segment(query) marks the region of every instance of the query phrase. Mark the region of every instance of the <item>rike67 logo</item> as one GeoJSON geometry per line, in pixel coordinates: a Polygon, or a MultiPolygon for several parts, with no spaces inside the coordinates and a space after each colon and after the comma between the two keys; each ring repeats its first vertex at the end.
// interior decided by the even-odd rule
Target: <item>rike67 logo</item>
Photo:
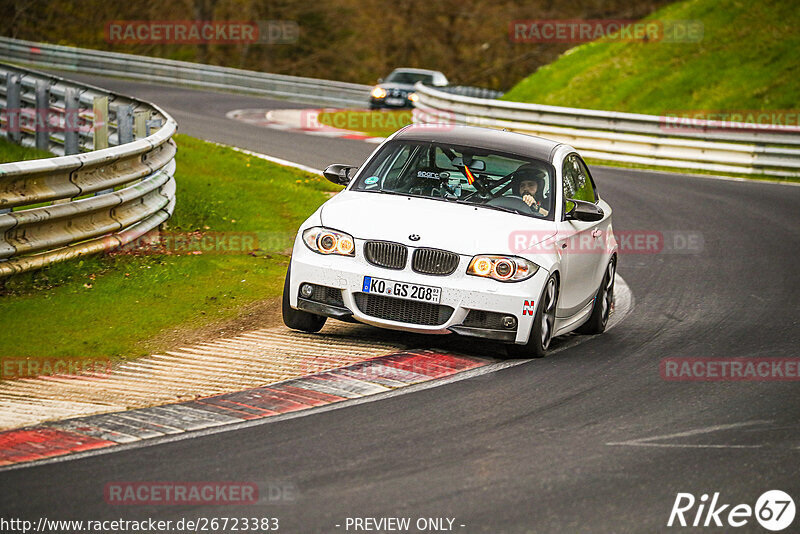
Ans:
{"type": "Polygon", "coordinates": [[[748,504],[731,505],[721,502],[719,492],[715,492],[709,501],[709,494],[703,494],[698,500],[692,493],[678,493],[675,500],[667,523],[668,527],[678,526],[685,527],[742,527],[751,523],[753,518],[764,528],[770,531],[782,531],[791,525],[795,517],[796,510],[794,501],[788,494],[780,490],[770,490],[762,494],[757,500],[753,508],[748,504]]]}

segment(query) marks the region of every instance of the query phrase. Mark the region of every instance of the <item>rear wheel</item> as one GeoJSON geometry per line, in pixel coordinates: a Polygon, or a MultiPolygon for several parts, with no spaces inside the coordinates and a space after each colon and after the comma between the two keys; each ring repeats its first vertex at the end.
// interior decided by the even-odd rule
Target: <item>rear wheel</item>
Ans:
{"type": "Polygon", "coordinates": [[[600,286],[596,294],[591,314],[587,322],[580,326],[576,331],[583,334],[601,334],[606,328],[613,301],[615,272],[616,264],[616,259],[612,257],[608,264],[600,286]]]}
{"type": "Polygon", "coordinates": [[[284,323],[288,328],[311,333],[319,332],[325,323],[328,317],[312,314],[301,310],[297,310],[291,307],[289,298],[290,284],[290,268],[287,272],[283,291],[282,306],[282,315],[284,323]]]}
{"type": "Polygon", "coordinates": [[[552,273],[546,283],[536,311],[528,342],[524,345],[507,344],[507,352],[510,357],[517,357],[539,358],[544,357],[551,341],[554,330],[556,306],[558,297],[558,285],[556,276],[552,273]]]}

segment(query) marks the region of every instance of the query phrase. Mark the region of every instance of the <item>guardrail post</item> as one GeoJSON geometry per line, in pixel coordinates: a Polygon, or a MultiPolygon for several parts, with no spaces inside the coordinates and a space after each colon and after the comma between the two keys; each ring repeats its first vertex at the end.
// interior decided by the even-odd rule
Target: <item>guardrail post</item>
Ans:
{"type": "MultiPolygon", "coordinates": [[[[20,98],[21,82],[18,75],[9,74],[6,80],[7,84],[6,99],[6,126],[7,136],[9,140],[16,143],[20,143],[20,98]]],[[[0,214],[12,212],[10,208],[0,208],[0,214]]],[[[1,262],[6,260],[0,259],[1,262]]]]}
{"type": "Polygon", "coordinates": [[[123,106],[119,106],[117,112],[117,123],[118,145],[120,145],[133,142],[134,138],[133,123],[133,105],[125,105],[123,106]]]}
{"type": "Polygon", "coordinates": [[[93,101],[93,150],[96,150],[108,148],[108,96],[96,96],[93,101]]]}
{"type": "Polygon", "coordinates": [[[20,76],[13,74],[7,75],[6,110],[6,126],[8,139],[16,144],[20,144],[21,138],[20,110],[21,106],[21,81],[20,76]]]}
{"type": "Polygon", "coordinates": [[[64,151],[65,155],[79,154],[79,133],[80,127],[79,104],[79,93],[77,89],[71,87],[65,89],[64,131],[64,151]]]}
{"type": "MultiPolygon", "coordinates": [[[[93,150],[97,150],[104,149],[109,147],[108,138],[108,122],[109,118],[108,111],[108,96],[98,96],[93,98],[93,125],[94,139],[93,150]]],[[[97,196],[113,192],[113,189],[107,189],[96,192],[94,196],[97,196]]]]}
{"type": "Polygon", "coordinates": [[[157,128],[155,129],[161,128],[162,124],[162,123],[161,119],[154,119],[150,120],[146,120],[146,132],[147,136],[150,136],[152,132],[152,128],[157,128]]]}
{"type": "Polygon", "coordinates": [[[147,111],[138,111],[134,113],[134,135],[136,139],[140,139],[147,136],[147,127],[146,125],[149,114],[147,111]]]}
{"type": "Polygon", "coordinates": [[[35,86],[35,113],[34,117],[35,123],[35,145],[38,150],[49,150],[49,89],[48,82],[44,80],[37,80],[35,86]]]}

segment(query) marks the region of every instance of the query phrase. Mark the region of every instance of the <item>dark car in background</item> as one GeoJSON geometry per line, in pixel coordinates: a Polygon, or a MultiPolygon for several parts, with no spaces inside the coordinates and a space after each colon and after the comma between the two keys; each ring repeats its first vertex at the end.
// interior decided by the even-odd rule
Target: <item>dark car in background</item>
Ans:
{"type": "Polygon", "coordinates": [[[448,81],[444,74],[438,71],[412,68],[399,68],[394,70],[384,79],[379,79],[377,84],[370,93],[370,109],[392,108],[396,109],[413,107],[413,103],[417,100],[417,96],[414,92],[414,85],[418,82],[439,87],[448,85],[448,81]]]}

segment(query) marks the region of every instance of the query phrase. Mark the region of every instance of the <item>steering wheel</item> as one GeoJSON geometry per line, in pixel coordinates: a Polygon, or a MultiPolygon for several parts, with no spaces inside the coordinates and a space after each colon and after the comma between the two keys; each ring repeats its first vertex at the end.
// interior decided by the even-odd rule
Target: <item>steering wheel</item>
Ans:
{"type": "Polygon", "coordinates": [[[484,205],[491,206],[495,206],[514,210],[526,214],[530,213],[539,215],[525,201],[518,197],[511,196],[507,197],[504,196],[491,199],[484,205]]]}

